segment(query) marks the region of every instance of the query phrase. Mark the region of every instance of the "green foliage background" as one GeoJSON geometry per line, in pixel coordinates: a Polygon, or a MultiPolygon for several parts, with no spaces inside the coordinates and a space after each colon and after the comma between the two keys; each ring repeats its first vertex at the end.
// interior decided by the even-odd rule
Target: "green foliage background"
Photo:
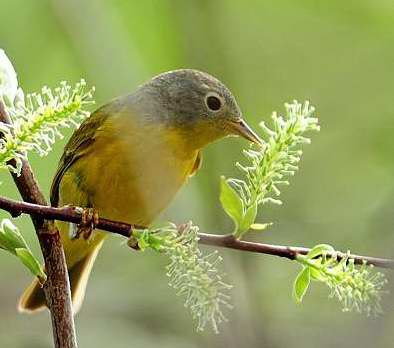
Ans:
{"type": "MultiPolygon", "coordinates": [[[[272,242],[311,246],[323,242],[333,244],[339,249],[377,255],[394,256],[394,156],[394,106],[393,102],[394,60],[394,3],[388,0],[275,1],[201,0],[197,1],[13,0],[0,0],[0,46],[5,49],[17,69],[21,86],[27,91],[35,91],[45,84],[52,86],[64,79],[74,82],[83,77],[97,88],[96,101],[101,104],[118,95],[130,92],[141,82],[160,72],[181,67],[197,68],[215,74],[228,85],[237,97],[246,117],[254,127],[274,110],[283,111],[282,104],[294,98],[310,100],[316,106],[322,129],[305,151],[300,170],[289,187],[283,189],[283,207],[266,207],[259,220],[276,222],[273,227],[257,237],[272,242]]],[[[228,347],[287,347],[291,341],[292,347],[330,347],[335,346],[388,348],[394,340],[394,303],[392,295],[386,296],[384,316],[373,318],[341,312],[338,303],[327,299],[327,288],[315,285],[301,306],[293,304],[290,287],[299,267],[289,262],[270,257],[222,250],[229,279],[235,286],[233,293],[234,310],[228,314],[230,321],[223,326],[219,337],[210,333],[196,333],[189,314],[168,286],[164,271],[166,259],[153,253],[136,253],[121,245],[121,239],[114,237],[106,245],[94,269],[84,306],[76,320],[81,347],[228,347]]],[[[240,150],[245,144],[242,140],[228,139],[210,146],[205,152],[203,168],[185,187],[161,218],[181,222],[191,219],[205,231],[229,232],[233,227],[221,209],[218,197],[220,175],[236,175],[233,163],[241,158],[240,150]]],[[[18,315],[15,309],[17,299],[31,277],[16,259],[3,252],[0,256],[0,347],[46,347],[52,342],[47,312],[34,317],[18,315]]],[[[65,140],[58,142],[54,152],[45,160],[32,156],[31,161],[43,189],[47,192],[65,140]]],[[[18,220],[18,225],[37,253],[38,248],[29,219],[18,220]]],[[[6,172],[1,174],[1,194],[18,197],[6,172]]]]}

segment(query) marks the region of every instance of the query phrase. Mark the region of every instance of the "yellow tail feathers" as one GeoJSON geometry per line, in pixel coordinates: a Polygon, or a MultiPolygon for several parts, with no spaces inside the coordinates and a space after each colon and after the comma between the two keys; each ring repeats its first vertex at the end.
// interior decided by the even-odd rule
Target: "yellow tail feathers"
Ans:
{"type": "MultiPolygon", "coordinates": [[[[87,284],[94,262],[103,243],[103,239],[101,242],[96,244],[92,250],[87,255],[68,270],[72,297],[72,304],[74,315],[78,312],[82,304],[85,294],[87,284]]],[[[43,310],[46,306],[46,302],[44,292],[39,283],[38,280],[34,280],[30,286],[25,291],[22,295],[18,304],[18,311],[26,313],[34,313],[43,310]]]]}

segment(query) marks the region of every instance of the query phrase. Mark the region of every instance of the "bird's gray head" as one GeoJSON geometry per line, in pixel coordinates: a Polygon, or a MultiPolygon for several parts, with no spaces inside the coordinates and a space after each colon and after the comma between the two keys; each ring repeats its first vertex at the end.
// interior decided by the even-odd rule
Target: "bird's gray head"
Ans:
{"type": "Polygon", "coordinates": [[[163,73],[153,78],[139,88],[137,95],[141,99],[140,103],[144,105],[146,116],[155,122],[159,122],[184,135],[191,141],[195,142],[196,147],[201,147],[219,138],[230,135],[238,135],[258,144],[260,140],[243,120],[241,111],[234,97],[228,88],[217,79],[206,73],[190,69],[181,69],[163,73]]]}

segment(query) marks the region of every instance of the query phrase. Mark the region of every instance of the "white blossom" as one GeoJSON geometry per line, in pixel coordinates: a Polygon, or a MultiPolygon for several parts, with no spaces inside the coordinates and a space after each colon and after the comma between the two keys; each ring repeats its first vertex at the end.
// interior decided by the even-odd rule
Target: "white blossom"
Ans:
{"type": "Polygon", "coordinates": [[[0,49],[0,96],[8,105],[13,103],[18,90],[18,84],[17,75],[15,70],[11,62],[3,49],[0,49]]]}

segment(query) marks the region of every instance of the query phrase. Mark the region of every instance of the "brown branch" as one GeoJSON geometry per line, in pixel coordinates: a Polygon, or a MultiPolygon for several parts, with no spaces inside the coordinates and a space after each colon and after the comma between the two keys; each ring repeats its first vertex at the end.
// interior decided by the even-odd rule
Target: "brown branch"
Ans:
{"type": "MultiPolygon", "coordinates": [[[[239,240],[232,235],[219,235],[203,233],[199,233],[200,243],[202,244],[233,249],[272,255],[294,260],[297,254],[307,254],[310,250],[310,248],[286,246],[258,243],[239,240]]],[[[14,217],[24,214],[29,214],[41,218],[59,220],[79,224],[81,221],[81,216],[82,208],[68,206],[57,208],[15,201],[4,197],[0,197],[0,209],[6,210],[14,217]]],[[[128,238],[132,235],[132,229],[136,227],[126,223],[111,220],[100,217],[96,228],[121,235],[128,238]]],[[[356,264],[362,264],[365,262],[372,265],[383,268],[394,269],[394,259],[388,259],[350,254],[350,258],[354,259],[356,264]]],[[[338,253],[339,260],[346,255],[342,253],[338,253]]]]}
{"type": "MultiPolygon", "coordinates": [[[[43,216],[31,215],[32,220],[39,240],[45,264],[47,276],[47,280],[44,285],[44,290],[48,306],[51,314],[54,342],[56,348],[77,348],[75,329],[72,310],[70,288],[66,263],[59,233],[53,222],[43,216]]],[[[42,206],[47,205],[46,199],[42,193],[34,176],[32,169],[27,161],[22,161],[22,168],[19,176],[11,172],[14,181],[24,201],[42,206]]],[[[4,105],[0,100],[0,121],[10,125],[11,121],[5,109],[4,105]]],[[[8,163],[14,167],[16,161],[12,160],[8,163]]]]}

